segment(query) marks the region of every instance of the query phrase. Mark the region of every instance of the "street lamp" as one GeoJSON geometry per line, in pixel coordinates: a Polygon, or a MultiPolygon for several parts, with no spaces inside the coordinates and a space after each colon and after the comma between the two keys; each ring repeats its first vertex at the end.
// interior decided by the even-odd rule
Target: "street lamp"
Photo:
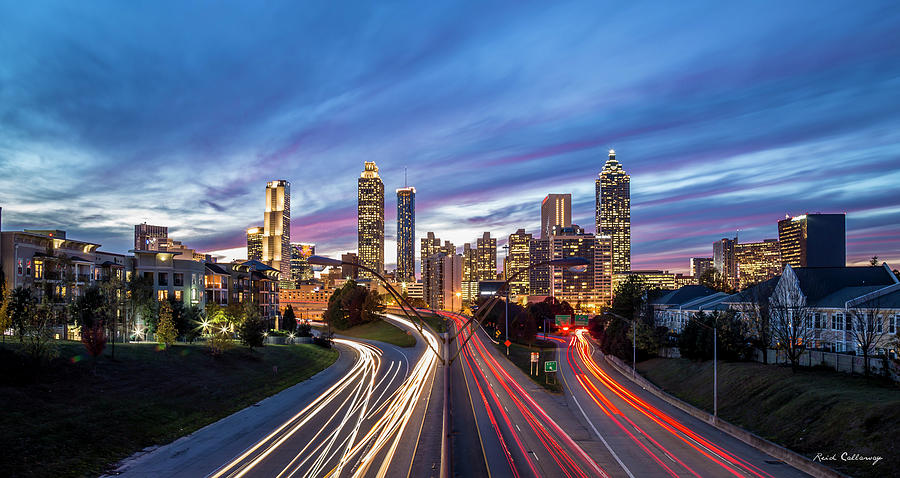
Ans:
{"type": "Polygon", "coordinates": [[[632,327],[633,345],[633,359],[632,363],[633,367],[633,378],[637,377],[635,369],[636,363],[636,322],[632,319],[630,319],[609,311],[607,311],[606,314],[625,321],[630,322],[632,327]]]}

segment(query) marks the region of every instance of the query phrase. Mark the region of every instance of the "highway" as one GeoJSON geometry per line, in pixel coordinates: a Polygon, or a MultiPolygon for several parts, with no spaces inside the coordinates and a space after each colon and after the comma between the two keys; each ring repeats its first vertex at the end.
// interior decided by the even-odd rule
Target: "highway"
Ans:
{"type": "MultiPolygon", "coordinates": [[[[437,357],[423,342],[420,335],[414,348],[403,349],[386,344],[336,338],[337,347],[354,352],[357,358],[352,367],[338,380],[308,403],[298,404],[296,413],[207,476],[214,478],[251,476],[288,478],[295,477],[385,477],[410,476],[436,371],[437,357]]],[[[393,315],[389,320],[406,329],[415,330],[411,323],[393,315]]],[[[438,338],[426,332],[427,338],[439,350],[438,338]]]]}
{"type": "MultiPolygon", "coordinates": [[[[474,336],[454,364],[451,373],[452,380],[454,445],[454,475],[459,476],[524,477],[604,477],[609,476],[538,404],[520,384],[513,379],[507,368],[513,365],[501,357],[483,333],[479,332],[474,336]]],[[[463,318],[456,314],[444,313],[457,327],[461,326],[463,318]]]]}
{"type": "Polygon", "coordinates": [[[586,332],[582,330],[569,337],[553,337],[560,345],[560,370],[568,399],[619,465],[614,475],[634,478],[653,477],[748,477],[763,478],[802,477],[807,475],[689,415],[663,401],[624,377],[603,359],[598,348],[590,340],[586,332]]]}

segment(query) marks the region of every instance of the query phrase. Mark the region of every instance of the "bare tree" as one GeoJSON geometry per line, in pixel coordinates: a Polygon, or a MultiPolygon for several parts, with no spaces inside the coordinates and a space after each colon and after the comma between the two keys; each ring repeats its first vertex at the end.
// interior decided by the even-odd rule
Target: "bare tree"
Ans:
{"type": "Polygon", "coordinates": [[[748,325],[751,333],[754,337],[755,346],[762,352],[763,363],[767,365],[767,351],[771,344],[773,333],[773,327],[770,303],[770,298],[773,294],[775,281],[768,281],[759,284],[745,291],[746,299],[737,306],[737,310],[748,325]]]}
{"type": "Polygon", "coordinates": [[[769,300],[769,313],[771,317],[773,338],[775,339],[777,348],[784,351],[786,357],[791,363],[792,370],[796,371],[800,359],[813,335],[813,321],[814,309],[809,305],[806,297],[800,289],[798,280],[787,280],[784,276],[778,282],[769,300]]]}
{"type": "Polygon", "coordinates": [[[874,350],[875,346],[881,342],[887,331],[884,323],[885,317],[881,314],[880,298],[876,297],[868,300],[850,301],[845,310],[845,314],[849,330],[861,351],[864,358],[864,370],[865,376],[869,376],[869,356],[874,350]]]}

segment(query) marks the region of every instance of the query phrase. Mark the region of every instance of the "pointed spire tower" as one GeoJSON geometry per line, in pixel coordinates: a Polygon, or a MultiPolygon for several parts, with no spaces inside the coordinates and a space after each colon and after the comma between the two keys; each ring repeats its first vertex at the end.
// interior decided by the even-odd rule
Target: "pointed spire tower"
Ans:
{"type": "Polygon", "coordinates": [[[597,234],[610,236],[612,257],[612,274],[630,271],[631,234],[630,225],[630,177],[616,158],[616,150],[610,149],[608,159],[595,182],[596,190],[596,211],[595,215],[597,234]]]}

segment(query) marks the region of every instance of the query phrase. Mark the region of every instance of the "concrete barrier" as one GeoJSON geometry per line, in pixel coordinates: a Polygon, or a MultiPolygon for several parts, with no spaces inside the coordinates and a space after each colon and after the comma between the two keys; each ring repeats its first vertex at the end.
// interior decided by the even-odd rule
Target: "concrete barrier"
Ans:
{"type": "Polygon", "coordinates": [[[605,360],[622,375],[666,402],[692,416],[701,420],[759,450],[772,456],[797,469],[817,478],[849,478],[849,477],[793,451],[776,444],[728,422],[718,418],[665,392],[642,376],[638,375],[633,378],[629,369],[618,357],[603,354],[605,360]]]}

